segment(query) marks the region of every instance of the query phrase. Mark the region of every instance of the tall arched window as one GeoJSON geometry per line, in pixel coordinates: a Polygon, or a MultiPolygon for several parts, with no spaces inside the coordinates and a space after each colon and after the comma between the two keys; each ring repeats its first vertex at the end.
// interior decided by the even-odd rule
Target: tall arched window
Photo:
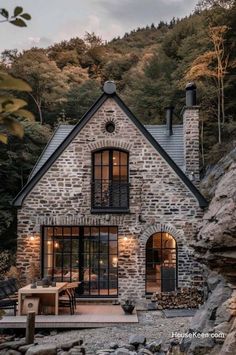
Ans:
{"type": "Polygon", "coordinates": [[[175,239],[168,233],[164,232],[160,232],[152,235],[148,240],[146,246],[146,293],[151,294],[155,292],[168,292],[175,291],[177,284],[177,264],[176,260],[177,256],[177,247],[175,239]]]}
{"type": "Polygon", "coordinates": [[[129,206],[129,187],[128,178],[129,180],[128,171],[129,157],[126,151],[115,149],[103,149],[93,153],[92,162],[93,166],[92,179],[92,209],[106,211],[120,211],[127,210],[129,206]]]}

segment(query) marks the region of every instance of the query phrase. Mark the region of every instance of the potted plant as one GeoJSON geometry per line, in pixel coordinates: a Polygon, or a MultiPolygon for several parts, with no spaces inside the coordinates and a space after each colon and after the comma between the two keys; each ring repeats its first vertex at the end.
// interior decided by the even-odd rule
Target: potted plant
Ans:
{"type": "Polygon", "coordinates": [[[132,314],[133,311],[135,307],[135,305],[134,301],[128,299],[121,305],[123,310],[125,313],[126,314],[132,314]]]}

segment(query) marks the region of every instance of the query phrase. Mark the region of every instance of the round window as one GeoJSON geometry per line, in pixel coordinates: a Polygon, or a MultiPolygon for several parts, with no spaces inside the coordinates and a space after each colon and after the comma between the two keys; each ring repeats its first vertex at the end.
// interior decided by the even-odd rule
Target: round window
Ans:
{"type": "Polygon", "coordinates": [[[105,127],[107,132],[109,133],[113,133],[115,130],[115,124],[112,122],[108,122],[105,127]]]}

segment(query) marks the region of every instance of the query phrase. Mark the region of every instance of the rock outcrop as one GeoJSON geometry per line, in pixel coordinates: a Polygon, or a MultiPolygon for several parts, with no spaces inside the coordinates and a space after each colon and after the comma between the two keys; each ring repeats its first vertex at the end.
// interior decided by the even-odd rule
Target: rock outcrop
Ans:
{"type": "Polygon", "coordinates": [[[203,180],[201,185],[203,191],[208,191],[208,195],[212,200],[200,226],[199,232],[193,245],[200,261],[207,266],[208,274],[206,285],[206,291],[207,297],[206,301],[196,314],[191,323],[189,331],[192,335],[192,337],[182,340],[181,349],[189,354],[232,355],[236,354],[236,242],[236,148],[228,156],[222,159],[218,163],[203,180]]]}

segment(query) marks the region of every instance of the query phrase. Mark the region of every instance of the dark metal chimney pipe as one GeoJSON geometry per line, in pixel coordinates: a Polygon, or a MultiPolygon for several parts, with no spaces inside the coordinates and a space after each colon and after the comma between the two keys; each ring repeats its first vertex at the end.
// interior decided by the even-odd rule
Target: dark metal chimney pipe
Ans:
{"type": "Polygon", "coordinates": [[[174,107],[172,106],[170,106],[165,108],[166,116],[166,127],[167,133],[169,136],[173,135],[172,123],[173,119],[173,115],[174,107]]]}
{"type": "Polygon", "coordinates": [[[186,105],[187,107],[191,107],[196,106],[196,84],[193,82],[191,82],[186,85],[186,105]]]}

